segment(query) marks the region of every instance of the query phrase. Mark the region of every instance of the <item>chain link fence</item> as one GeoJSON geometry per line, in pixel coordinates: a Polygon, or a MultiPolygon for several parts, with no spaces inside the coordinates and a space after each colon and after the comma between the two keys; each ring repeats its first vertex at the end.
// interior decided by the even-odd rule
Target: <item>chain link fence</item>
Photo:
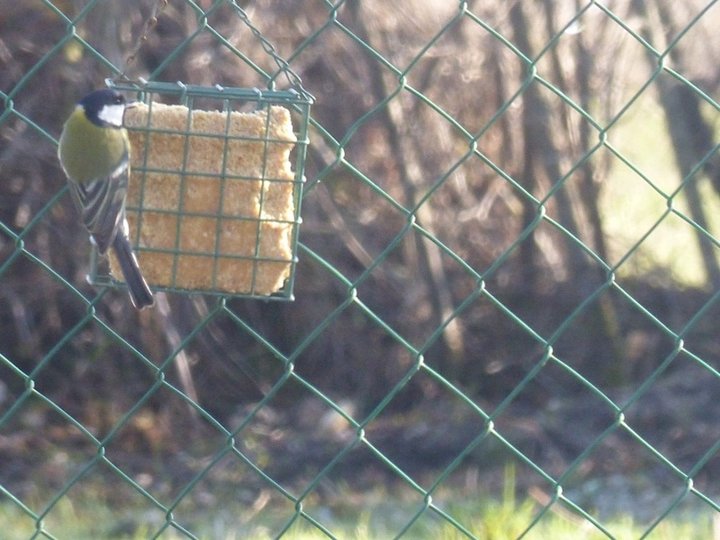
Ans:
{"type": "Polygon", "coordinates": [[[521,2],[326,0],[244,2],[229,0],[117,1],[0,0],[0,514],[9,538],[333,538],[644,537],[662,533],[669,524],[692,522],[696,538],[710,537],[720,509],[720,418],[717,327],[720,287],[716,142],[720,10],[714,2],[539,0],[521,2]],[[298,86],[313,95],[294,293],[288,302],[160,291],[155,308],[136,314],[120,289],[87,285],[89,243],[71,204],[55,154],[61,125],[77,99],[109,77],[265,89],[298,86]]]}

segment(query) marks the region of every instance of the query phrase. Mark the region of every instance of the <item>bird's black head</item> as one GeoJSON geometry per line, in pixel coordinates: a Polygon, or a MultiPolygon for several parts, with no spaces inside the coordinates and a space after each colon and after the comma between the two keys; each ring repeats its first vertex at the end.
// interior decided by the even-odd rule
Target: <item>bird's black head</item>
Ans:
{"type": "Polygon", "coordinates": [[[100,89],[92,92],[84,97],[78,104],[82,106],[88,120],[94,124],[101,127],[113,127],[118,128],[122,127],[122,123],[123,115],[126,103],[125,97],[113,90],[109,89],[100,89]]]}

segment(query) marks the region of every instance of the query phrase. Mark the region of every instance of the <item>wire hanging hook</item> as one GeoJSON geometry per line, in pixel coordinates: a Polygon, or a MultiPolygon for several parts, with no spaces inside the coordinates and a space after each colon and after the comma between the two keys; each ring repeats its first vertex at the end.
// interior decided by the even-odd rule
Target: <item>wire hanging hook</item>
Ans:
{"type": "Polygon", "coordinates": [[[311,100],[314,100],[313,96],[303,87],[301,77],[291,69],[289,64],[277,51],[275,47],[250,20],[245,10],[232,0],[232,5],[241,20],[248,28],[260,43],[265,53],[270,56],[279,68],[279,72],[269,78],[268,84],[269,90],[275,90],[275,84],[277,76],[281,73],[285,75],[290,87],[297,91],[300,95],[311,100]]]}
{"type": "Polygon", "coordinates": [[[134,63],[141,48],[147,40],[150,32],[154,30],[158,23],[158,17],[168,4],[168,0],[156,0],[149,16],[144,23],[143,30],[130,53],[126,58],[124,67],[122,72],[112,79],[115,82],[127,82],[131,83],[136,81],[128,77],[126,74],[128,70],[134,63]]]}

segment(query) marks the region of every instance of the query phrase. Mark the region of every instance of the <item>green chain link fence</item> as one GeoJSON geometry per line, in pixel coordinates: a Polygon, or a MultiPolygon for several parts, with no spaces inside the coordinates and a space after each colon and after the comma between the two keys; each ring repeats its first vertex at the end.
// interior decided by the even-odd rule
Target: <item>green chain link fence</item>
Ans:
{"type": "Polygon", "coordinates": [[[716,210],[720,188],[715,160],[720,15],[715,2],[619,1],[434,2],[173,0],[166,2],[0,0],[0,515],[8,538],[431,537],[549,537],[547,525],[559,516],[570,537],[629,537],[615,516],[634,520],[636,536],[660,535],[669,522],[691,520],[709,538],[720,508],[717,314],[720,291],[716,210]],[[135,314],[122,291],[86,285],[88,241],[76,219],[54,153],[63,120],[79,96],[119,73],[158,82],[262,88],[300,85],[314,96],[294,299],[292,303],[161,292],[154,310],[135,314]],[[86,513],[90,531],[66,525],[86,513]]]}

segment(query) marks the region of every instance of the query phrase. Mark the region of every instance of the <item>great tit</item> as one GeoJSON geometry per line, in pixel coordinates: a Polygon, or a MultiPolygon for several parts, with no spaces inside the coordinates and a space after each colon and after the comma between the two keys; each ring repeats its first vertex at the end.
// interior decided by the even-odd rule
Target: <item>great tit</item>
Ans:
{"type": "Polygon", "coordinates": [[[64,125],[59,143],[58,154],[61,166],[67,177],[71,195],[80,212],[82,220],[99,252],[103,256],[111,246],[119,263],[133,304],[138,310],[153,305],[154,301],[152,293],[143,277],[129,240],[129,229],[126,217],[125,206],[128,185],[130,144],[126,129],[122,126],[126,102],[122,95],[111,89],[101,89],[93,92],[81,99],[64,125]]]}

